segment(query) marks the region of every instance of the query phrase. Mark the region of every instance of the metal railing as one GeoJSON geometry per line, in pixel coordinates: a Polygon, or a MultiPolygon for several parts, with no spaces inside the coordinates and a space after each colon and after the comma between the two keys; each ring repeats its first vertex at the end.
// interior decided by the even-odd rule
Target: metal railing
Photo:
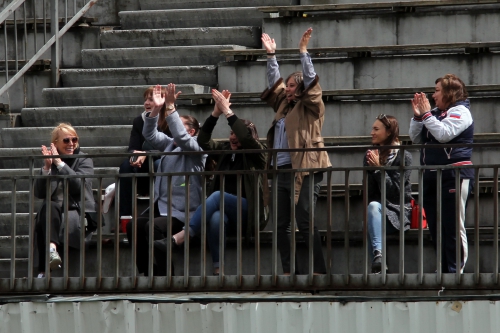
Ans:
{"type": "MultiPolygon", "coordinates": [[[[0,291],[5,292],[43,292],[50,291],[67,292],[171,290],[304,290],[345,289],[358,290],[387,289],[438,290],[445,286],[447,290],[468,289],[499,289],[498,218],[498,171],[500,164],[486,164],[470,166],[442,166],[350,167],[335,167],[323,169],[277,169],[254,171],[269,176],[272,201],[270,219],[265,230],[254,229],[250,238],[245,240],[241,210],[237,219],[237,235],[229,235],[227,248],[220,241],[220,271],[218,276],[212,276],[207,257],[207,228],[203,220],[199,241],[190,240],[188,227],[185,245],[182,250],[174,248],[170,240],[173,234],[171,213],[166,235],[166,275],[154,276],[155,245],[153,223],[148,226],[148,261],[147,276],[141,276],[136,269],[137,251],[137,220],[141,211],[137,198],[132,202],[132,238],[125,240],[125,235],[116,232],[109,234],[103,233],[103,219],[107,219],[116,230],[121,230],[118,209],[120,196],[115,197],[114,217],[103,217],[101,195],[106,183],[115,182],[118,195],[121,178],[130,177],[136,194],[138,178],[149,177],[149,197],[154,198],[153,178],[159,176],[168,178],[170,186],[165,191],[172,197],[172,178],[178,176],[186,177],[185,198],[189,206],[190,178],[201,177],[202,189],[202,210],[206,210],[207,177],[215,175],[220,177],[220,186],[224,187],[225,176],[237,175],[238,207],[241,207],[242,177],[247,171],[168,173],[156,173],[151,169],[149,173],[139,174],[44,176],[35,165],[41,165],[42,156],[8,157],[29,160],[29,175],[2,176],[0,180],[10,182],[11,236],[4,236],[3,241],[10,244],[10,259],[4,258],[3,274],[9,271],[9,278],[0,279],[0,291]],[[476,177],[469,210],[473,212],[473,222],[468,220],[467,229],[474,251],[464,273],[441,273],[441,228],[437,229],[437,252],[431,245],[429,232],[421,227],[394,235],[387,235],[384,222],[382,241],[383,265],[381,274],[370,274],[369,267],[371,263],[368,251],[367,220],[367,175],[370,170],[378,170],[383,178],[387,172],[410,170],[417,175],[417,182],[413,186],[413,194],[422,205],[423,193],[423,172],[435,168],[439,184],[444,170],[474,168],[476,177]],[[46,273],[46,278],[36,278],[34,272],[35,246],[33,240],[35,227],[34,216],[41,201],[36,199],[33,191],[35,182],[49,182],[57,177],[64,185],[64,198],[68,198],[67,183],[72,179],[93,179],[97,195],[98,229],[86,243],[84,208],[80,222],[80,251],[73,251],[67,241],[59,251],[63,258],[63,270],[46,273]],[[306,248],[294,227],[290,227],[291,275],[284,275],[281,270],[278,247],[276,193],[277,174],[299,172],[311,175],[316,172],[324,172],[323,190],[315,210],[311,212],[309,224],[309,237],[311,241],[314,226],[318,227],[326,260],[326,274],[316,275],[312,265],[313,241],[306,248]],[[28,238],[18,234],[18,197],[17,184],[28,181],[28,238]],[[484,171],[491,173],[493,180],[483,181],[479,175],[484,171]],[[361,174],[363,180],[362,184],[352,181],[361,174]],[[344,179],[343,184],[333,182],[340,177],[344,179]],[[385,269],[386,259],[391,269],[388,273],[385,269]],[[111,240],[112,246],[107,248],[105,240],[111,240]],[[28,252],[26,259],[19,252],[28,252]],[[353,195],[353,189],[362,189],[353,195]],[[175,266],[176,275],[173,271],[172,262],[175,266]],[[296,263],[300,272],[296,274],[296,263]]],[[[363,153],[368,147],[333,147],[324,149],[332,153],[346,151],[363,153]]],[[[382,216],[386,216],[385,182],[381,182],[382,216]]],[[[149,200],[149,212],[144,216],[151,221],[155,216],[154,202],[149,200]]],[[[85,155],[94,159],[129,156],[125,154],[109,155],[85,155]]],[[[419,146],[400,146],[401,154],[406,150],[414,150],[419,146]]],[[[48,261],[49,239],[47,235],[46,253],[42,254],[48,261]]],[[[456,246],[456,258],[460,263],[460,246],[456,246]]],[[[221,219],[220,238],[224,236],[224,224],[221,219]]],[[[279,150],[269,150],[274,158],[279,150]]],[[[400,187],[400,197],[404,197],[404,187],[400,187]]],[[[491,148],[500,144],[482,144],[491,148]]],[[[204,152],[184,152],[183,154],[199,154],[204,152]]],[[[259,201],[259,192],[255,191],[255,199],[259,201]]],[[[255,207],[255,215],[259,217],[259,208],[255,207]]],[[[148,152],[148,159],[156,155],[148,152]]],[[[290,213],[293,219],[295,212],[292,208],[290,213]]],[[[67,212],[69,208],[65,205],[62,211],[67,212]]],[[[179,153],[161,153],[168,156],[179,153]]],[[[438,208],[438,226],[441,213],[438,208]]],[[[224,201],[219,203],[223,210],[224,201]]],[[[460,222],[457,217],[457,231],[460,222]]],[[[68,239],[67,229],[64,238],[68,239]]],[[[80,207],[86,207],[82,201],[80,207]]]]}
{"type": "Polygon", "coordinates": [[[13,0],[0,14],[0,25],[4,31],[3,37],[4,59],[0,61],[4,65],[5,77],[5,83],[0,89],[0,97],[6,92],[50,49],[51,86],[56,88],[59,84],[60,54],[60,43],[62,36],[99,0],[85,0],[84,5],[79,7],[76,0],[64,0],[63,28],[59,29],[60,18],[59,0],[13,0]],[[22,31],[21,45],[19,45],[19,34],[18,30],[22,31]],[[73,10],[72,18],[68,6],[72,3],[73,10]],[[50,32],[46,30],[50,19],[50,32]],[[16,73],[13,77],[9,77],[12,71],[16,73]],[[43,36],[38,36],[40,28],[43,36]],[[43,39],[43,43],[37,39],[43,39]]]}

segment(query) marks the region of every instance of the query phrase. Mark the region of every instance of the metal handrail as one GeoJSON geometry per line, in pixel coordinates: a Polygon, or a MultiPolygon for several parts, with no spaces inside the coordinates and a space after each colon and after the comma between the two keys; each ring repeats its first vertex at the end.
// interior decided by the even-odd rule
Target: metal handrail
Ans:
{"type": "MultiPolygon", "coordinates": [[[[6,83],[0,89],[0,97],[11,88],[50,47],[51,49],[51,69],[52,87],[57,87],[59,83],[60,51],[59,43],[61,38],[89,9],[100,0],[89,0],[76,14],[76,1],[74,1],[74,15],[68,22],[67,11],[67,2],[71,0],[66,0],[65,19],[66,24],[59,31],[59,5],[57,0],[51,0],[50,15],[52,36],[37,52],[36,23],[33,23],[35,36],[34,35],[35,54],[20,70],[18,67],[17,38],[15,40],[15,64],[16,75],[9,79],[8,53],[7,42],[7,26],[4,24],[5,62],[5,71],[6,83]]],[[[24,11],[24,22],[25,44],[24,50],[25,60],[27,60],[26,51],[27,46],[26,7],[26,0],[15,0],[0,13],[0,24],[4,23],[9,16],[13,15],[14,19],[14,31],[17,37],[16,11],[22,4],[24,11]]],[[[45,6],[45,0],[43,0],[43,15],[44,23],[46,19],[45,6]]],[[[33,18],[36,19],[35,1],[33,1],[33,18]]],[[[46,29],[44,24],[44,42],[46,39],[46,29]]]]}

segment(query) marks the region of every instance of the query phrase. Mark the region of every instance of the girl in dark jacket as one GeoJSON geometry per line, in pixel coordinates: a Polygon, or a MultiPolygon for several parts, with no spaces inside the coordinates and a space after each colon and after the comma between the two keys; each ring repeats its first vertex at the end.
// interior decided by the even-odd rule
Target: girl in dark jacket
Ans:
{"type": "MultiPolygon", "coordinates": [[[[377,117],[373,125],[371,133],[372,140],[372,144],[379,147],[376,149],[368,150],[364,158],[363,166],[400,166],[403,158],[406,166],[410,166],[412,162],[412,155],[406,150],[403,157],[399,149],[384,149],[383,146],[392,145],[392,146],[399,145],[399,128],[398,123],[395,117],[382,114],[377,117]]],[[[380,273],[382,264],[382,237],[381,174],[379,170],[368,171],[368,228],[369,244],[373,250],[372,273],[380,273]]],[[[401,228],[400,215],[400,182],[401,176],[399,170],[387,170],[385,173],[386,195],[386,234],[396,233],[401,228]]],[[[405,203],[404,208],[403,223],[404,231],[410,228],[411,203],[411,187],[410,178],[411,170],[405,170],[404,179],[404,183],[405,203]]]]}
{"type": "MultiPolygon", "coordinates": [[[[265,217],[264,196],[267,196],[267,187],[260,174],[246,173],[242,176],[241,189],[241,211],[239,213],[237,203],[237,174],[231,174],[225,175],[224,189],[220,189],[220,180],[218,175],[211,183],[210,194],[206,201],[206,216],[208,244],[212,257],[214,274],[219,274],[219,231],[221,214],[223,214],[226,233],[234,233],[237,229],[237,216],[241,212],[242,221],[242,229],[247,236],[254,235],[255,223],[259,223],[259,229],[262,230],[265,226],[265,217]],[[254,185],[257,181],[259,185],[259,202],[255,201],[254,185]],[[220,211],[220,196],[224,194],[224,211],[220,211]],[[259,206],[259,216],[254,216],[255,205],[259,206]]],[[[231,110],[229,100],[231,94],[227,91],[220,92],[214,89],[212,93],[215,103],[213,114],[208,117],[200,131],[197,142],[204,151],[215,150],[264,149],[264,146],[260,143],[255,125],[247,120],[239,119],[231,110]],[[221,114],[224,114],[231,129],[229,142],[221,143],[216,142],[211,139],[212,132],[221,114]]],[[[260,153],[234,154],[219,154],[216,171],[231,170],[264,170],[266,162],[266,154],[264,150],[260,153]]],[[[199,206],[189,223],[189,236],[201,235],[202,206],[199,206]]],[[[173,242],[178,245],[184,243],[185,231],[183,230],[173,236],[173,242]]]]}

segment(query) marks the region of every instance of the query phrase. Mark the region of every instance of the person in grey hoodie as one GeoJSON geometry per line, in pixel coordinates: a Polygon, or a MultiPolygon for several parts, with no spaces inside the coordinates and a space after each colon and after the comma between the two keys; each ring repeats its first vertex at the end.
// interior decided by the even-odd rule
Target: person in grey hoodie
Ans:
{"type": "MultiPolygon", "coordinates": [[[[162,94],[160,84],[155,87],[153,93],[154,106],[150,114],[145,119],[143,130],[143,136],[154,148],[164,152],[202,151],[197,141],[197,136],[199,129],[199,122],[193,116],[179,116],[174,104],[180,92],[175,92],[175,83],[167,85],[166,94],[162,94]],[[171,137],[157,130],[158,115],[165,103],[166,110],[166,120],[172,135],[171,137]]],[[[168,215],[170,205],[173,232],[180,231],[202,201],[201,184],[201,176],[195,175],[188,176],[176,175],[170,178],[166,176],[157,176],[155,181],[154,194],[154,239],[157,240],[166,238],[170,219],[168,215]],[[189,207],[186,206],[186,192],[189,188],[189,207]],[[168,196],[171,187],[171,197],[168,196]],[[189,186],[185,183],[189,180],[189,186]]],[[[204,171],[206,154],[175,154],[162,156],[157,172],[161,173],[196,172],[204,171]]],[[[139,217],[137,221],[136,263],[139,272],[148,275],[149,225],[151,221],[146,217],[139,217]]],[[[154,268],[154,275],[165,275],[165,265],[157,257],[157,263],[162,263],[154,268]]],[[[128,222],[127,227],[127,237],[132,240],[132,234],[133,222],[128,222]]]]}

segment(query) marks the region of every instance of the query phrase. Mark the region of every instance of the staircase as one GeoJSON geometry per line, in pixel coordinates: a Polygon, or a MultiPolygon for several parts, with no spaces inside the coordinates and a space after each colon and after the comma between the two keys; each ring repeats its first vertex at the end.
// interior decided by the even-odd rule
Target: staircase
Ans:
{"type": "MultiPolygon", "coordinates": [[[[139,0],[140,10],[119,12],[120,27],[101,29],[98,37],[100,48],[81,50],[81,68],[74,66],[61,70],[61,88],[45,88],[35,106],[21,110],[22,127],[5,128],[0,131],[0,157],[38,154],[40,145],[48,143],[53,126],[58,122],[69,122],[77,128],[83,151],[90,154],[114,154],[126,152],[133,118],[143,111],[142,92],[150,85],[176,83],[182,92],[179,113],[193,115],[202,123],[214,106],[203,102],[211,88],[227,89],[244,97],[233,97],[232,108],[239,117],[252,119],[263,138],[273,118],[273,112],[256,98],[267,85],[265,57],[255,57],[251,60],[239,61],[222,55],[227,51],[242,52],[261,48],[260,36],[263,31],[275,38],[279,49],[296,48],[300,36],[309,26],[314,28],[310,49],[338,47],[380,47],[368,53],[350,52],[331,54],[326,51],[310,52],[324,91],[367,90],[366,95],[327,99],[323,135],[331,145],[366,144],[366,137],[376,116],[381,113],[395,115],[400,123],[400,134],[406,135],[412,115],[408,92],[398,93],[398,89],[432,87],[435,78],[450,72],[457,74],[468,86],[498,85],[500,72],[499,46],[484,48],[476,53],[466,52],[461,48],[438,50],[431,47],[413,50],[385,51],[384,46],[417,44],[490,43],[497,42],[500,28],[499,5],[485,4],[415,7],[407,12],[374,7],[375,1],[355,1],[365,5],[341,11],[325,6],[337,2],[325,0],[236,0],[139,0]],[[315,11],[284,9],[279,6],[316,5],[315,11]],[[387,89],[387,95],[374,94],[370,89],[387,89]],[[256,6],[277,6],[275,10],[257,10],[256,6]]],[[[334,217],[331,228],[336,232],[333,243],[334,273],[343,273],[347,265],[352,273],[362,273],[362,192],[353,187],[347,197],[342,189],[332,199],[334,217]],[[351,209],[348,223],[350,232],[350,261],[346,262],[344,246],[344,199],[349,197],[351,209]]],[[[0,159],[0,277],[9,277],[13,184],[9,178],[29,175],[28,159],[0,159]]],[[[472,94],[472,110],[478,142],[498,141],[500,126],[496,110],[500,94],[499,89],[472,94]]],[[[16,202],[18,277],[27,276],[29,182],[20,178],[16,183],[16,202]]],[[[94,158],[95,172],[103,177],[103,187],[113,182],[123,157],[94,158]]],[[[332,151],[329,155],[334,167],[360,167],[364,151],[332,151]]],[[[493,226],[491,183],[484,183],[479,214],[481,227],[493,226]]],[[[407,273],[417,273],[416,257],[418,234],[412,231],[407,234],[407,273]]],[[[278,57],[282,76],[301,68],[297,51],[278,57]]],[[[317,205],[317,224],[324,233],[327,224],[326,175],[323,194],[317,205]]],[[[474,150],[474,163],[499,163],[499,157],[491,147],[474,150]]],[[[436,258],[427,235],[424,231],[424,272],[434,272],[436,258]]],[[[130,247],[122,243],[120,247],[120,276],[131,275],[130,247]]],[[[262,274],[271,274],[271,256],[270,237],[264,231],[262,274]]],[[[389,267],[398,267],[398,238],[389,238],[388,247],[395,255],[389,258],[389,267]]],[[[86,253],[86,272],[90,277],[95,271],[95,247],[86,253]]],[[[112,247],[103,254],[107,276],[113,276],[112,247]]],[[[190,274],[199,274],[199,248],[195,248],[190,264],[190,274]]],[[[234,275],[235,245],[230,242],[226,267],[234,275]]],[[[228,138],[228,129],[224,121],[220,121],[213,134],[217,138],[228,138]]],[[[253,273],[253,248],[248,248],[244,255],[250,259],[245,263],[244,272],[253,273]]],[[[361,184],[362,172],[352,170],[350,177],[351,184],[361,184]]],[[[344,184],[344,172],[333,172],[332,184],[344,184]]],[[[182,252],[175,255],[176,273],[182,274],[182,252]]],[[[468,228],[474,225],[474,208],[471,200],[467,222],[468,228]]],[[[492,272],[492,263],[481,259],[481,271],[492,272]]],[[[481,179],[492,179],[492,169],[481,169],[481,179]]],[[[80,275],[77,257],[70,270],[72,276],[80,275]]],[[[491,232],[485,230],[481,239],[483,243],[491,242],[491,232]]],[[[475,262],[472,256],[465,272],[473,272],[475,262]]],[[[418,164],[419,151],[412,151],[414,164],[418,164]]],[[[482,258],[492,255],[489,248],[482,251],[482,258]]],[[[470,240],[471,253],[475,251],[476,244],[470,240]]],[[[417,173],[413,171],[412,180],[417,182],[417,173]]],[[[35,200],[35,211],[42,201],[35,200]]],[[[354,1],[340,1],[348,6],[354,1]]]]}

